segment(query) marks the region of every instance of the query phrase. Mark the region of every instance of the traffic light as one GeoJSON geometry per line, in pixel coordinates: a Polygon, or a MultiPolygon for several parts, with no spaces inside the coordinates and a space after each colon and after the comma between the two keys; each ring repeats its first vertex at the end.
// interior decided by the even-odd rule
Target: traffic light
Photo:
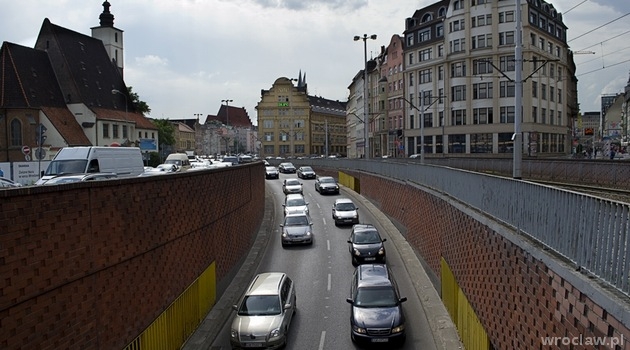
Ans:
{"type": "Polygon", "coordinates": [[[37,127],[36,130],[36,142],[37,146],[41,147],[45,141],[47,137],[47,136],[44,135],[47,130],[47,129],[44,125],[40,123],[37,127]]]}

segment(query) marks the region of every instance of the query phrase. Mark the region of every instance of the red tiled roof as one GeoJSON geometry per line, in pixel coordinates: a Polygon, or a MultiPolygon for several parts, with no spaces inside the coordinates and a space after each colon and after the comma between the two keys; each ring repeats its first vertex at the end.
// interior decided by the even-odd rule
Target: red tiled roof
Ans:
{"type": "Polygon", "coordinates": [[[157,130],[157,126],[156,128],[149,118],[145,118],[143,114],[130,111],[125,111],[100,108],[92,108],[92,109],[96,115],[96,118],[100,120],[114,120],[124,122],[133,122],[136,126],[136,128],[147,129],[152,129],[157,130]]]}
{"type": "Polygon", "coordinates": [[[69,146],[90,146],[92,145],[81,126],[78,123],[71,111],[63,107],[41,107],[41,109],[52,124],[69,146]]]}
{"type": "Polygon", "coordinates": [[[239,127],[251,127],[252,123],[244,107],[237,107],[231,106],[221,105],[220,109],[216,117],[211,116],[209,115],[206,121],[207,122],[214,119],[218,120],[224,124],[239,127]]]}

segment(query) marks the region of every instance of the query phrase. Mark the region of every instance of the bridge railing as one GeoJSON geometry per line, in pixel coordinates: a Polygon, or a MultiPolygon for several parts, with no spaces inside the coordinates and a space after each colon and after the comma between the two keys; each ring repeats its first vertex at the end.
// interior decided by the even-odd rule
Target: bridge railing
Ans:
{"type": "Polygon", "coordinates": [[[467,205],[478,209],[537,241],[543,246],[556,252],[575,264],[576,269],[583,269],[600,278],[624,293],[630,296],[630,204],[601,198],[525,181],[440,166],[384,161],[368,161],[357,159],[306,159],[293,161],[297,165],[307,164],[317,167],[344,169],[370,173],[403,181],[410,181],[448,195],[467,205]]]}

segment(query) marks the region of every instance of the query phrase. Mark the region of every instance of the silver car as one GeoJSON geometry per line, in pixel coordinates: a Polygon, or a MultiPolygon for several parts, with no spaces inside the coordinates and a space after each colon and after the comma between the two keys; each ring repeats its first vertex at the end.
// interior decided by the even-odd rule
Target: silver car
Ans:
{"type": "Polygon", "coordinates": [[[280,226],[282,229],[281,240],[283,248],[288,245],[299,244],[307,244],[312,245],[313,241],[312,223],[309,216],[304,212],[299,213],[293,213],[285,215],[284,222],[280,226]]]}
{"type": "Polygon", "coordinates": [[[332,210],[332,217],[335,222],[335,225],[346,224],[358,224],[359,220],[358,207],[348,198],[342,198],[335,200],[332,210]]]}
{"type": "Polygon", "coordinates": [[[306,214],[310,214],[309,212],[308,203],[305,199],[303,195],[299,194],[288,194],[285,198],[285,202],[283,203],[284,211],[284,215],[292,213],[298,213],[305,212],[306,214]]]}
{"type": "Polygon", "coordinates": [[[303,192],[302,184],[298,179],[292,178],[288,178],[290,179],[285,179],[283,182],[283,191],[285,195],[288,194],[295,193],[302,194],[303,192]]]}
{"type": "Polygon", "coordinates": [[[260,273],[253,280],[238,304],[232,307],[237,312],[232,321],[230,335],[231,348],[257,348],[276,349],[286,346],[287,340],[287,333],[296,310],[296,294],[293,282],[285,273],[278,272],[260,273]]]}

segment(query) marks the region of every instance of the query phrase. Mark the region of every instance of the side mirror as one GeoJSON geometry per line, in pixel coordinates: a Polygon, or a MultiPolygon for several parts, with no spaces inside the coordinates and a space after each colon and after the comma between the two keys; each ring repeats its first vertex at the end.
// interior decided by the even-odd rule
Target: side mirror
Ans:
{"type": "Polygon", "coordinates": [[[383,238],[382,241],[383,242],[387,241],[387,239],[385,238],[383,238]]]}
{"type": "Polygon", "coordinates": [[[407,301],[407,297],[403,297],[399,299],[400,304],[401,303],[407,301]]]}
{"type": "Polygon", "coordinates": [[[352,242],[349,240],[346,242],[351,244],[352,242]]]}
{"type": "Polygon", "coordinates": [[[283,227],[284,227],[284,224],[281,224],[278,226],[283,227]]]}
{"type": "Polygon", "coordinates": [[[288,303],[284,305],[284,310],[290,309],[292,308],[292,304],[290,303],[288,303]]]}
{"type": "Polygon", "coordinates": [[[355,303],[353,302],[355,301],[351,298],[347,298],[346,301],[351,304],[355,303]]]}
{"type": "Polygon", "coordinates": [[[238,307],[235,303],[233,306],[232,304],[232,309],[236,311],[238,310],[238,307]]]}
{"type": "Polygon", "coordinates": [[[284,207],[286,207],[286,205],[284,204],[281,205],[284,207]]]}

